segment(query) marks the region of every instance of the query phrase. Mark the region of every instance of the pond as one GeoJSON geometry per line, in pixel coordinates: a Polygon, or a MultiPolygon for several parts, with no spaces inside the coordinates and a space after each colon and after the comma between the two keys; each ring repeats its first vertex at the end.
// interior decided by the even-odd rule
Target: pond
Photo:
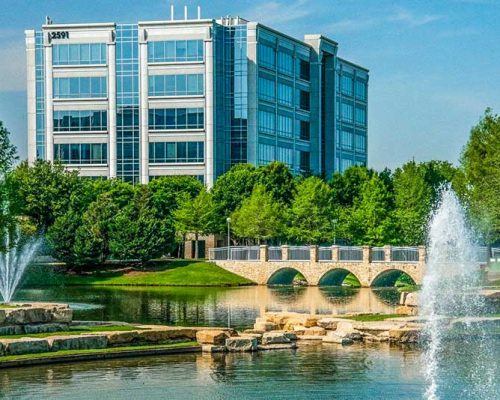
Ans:
{"type": "Polygon", "coordinates": [[[252,286],[233,288],[152,287],[89,287],[66,286],[68,287],[49,287],[41,289],[21,289],[16,294],[15,301],[42,301],[70,303],[74,311],[74,319],[89,320],[106,320],[161,324],[200,326],[230,326],[239,328],[252,326],[258,316],[267,311],[282,311],[325,314],[369,313],[371,312],[392,313],[399,299],[399,293],[394,289],[374,289],[366,288],[356,289],[345,287],[276,287],[252,286]]]}

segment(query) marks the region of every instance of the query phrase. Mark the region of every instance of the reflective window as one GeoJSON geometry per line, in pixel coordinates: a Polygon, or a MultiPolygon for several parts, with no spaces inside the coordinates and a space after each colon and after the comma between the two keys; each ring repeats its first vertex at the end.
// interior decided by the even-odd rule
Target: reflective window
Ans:
{"type": "Polygon", "coordinates": [[[182,74],[178,75],[153,75],[149,76],[149,96],[178,96],[199,95],[203,95],[204,91],[204,79],[203,74],[182,74]]]}
{"type": "Polygon", "coordinates": [[[366,152],[366,137],[363,135],[356,134],[355,137],[355,147],[356,151],[362,152],[366,152]]]}
{"type": "Polygon", "coordinates": [[[203,47],[203,40],[173,40],[171,41],[156,41],[148,42],[148,62],[184,62],[203,61],[204,52],[203,47]]]}
{"type": "Polygon", "coordinates": [[[278,51],[278,71],[281,73],[288,75],[293,75],[294,63],[293,57],[291,54],[284,52],[280,51],[279,53],[278,51]]]}
{"type": "Polygon", "coordinates": [[[353,161],[351,159],[347,159],[343,158],[341,161],[341,172],[343,172],[350,168],[353,164],[353,161]]]}
{"type": "Polygon", "coordinates": [[[310,152],[304,151],[298,151],[299,160],[299,168],[301,172],[306,172],[310,171],[310,152]]]}
{"type": "Polygon", "coordinates": [[[272,47],[261,43],[258,45],[258,49],[259,65],[261,65],[267,67],[274,70],[276,66],[275,51],[276,50],[272,47]]]}
{"type": "Polygon", "coordinates": [[[204,129],[204,112],[203,108],[169,108],[167,109],[149,109],[149,130],[182,129],[204,129]]]}
{"type": "Polygon", "coordinates": [[[366,82],[358,80],[356,80],[355,83],[355,94],[357,98],[362,100],[366,100],[367,87],[366,82]]]}
{"type": "Polygon", "coordinates": [[[55,99],[74,98],[103,98],[107,97],[107,81],[106,77],[72,77],[68,78],[54,78],[53,83],[53,96],[55,99]]]}
{"type": "Polygon", "coordinates": [[[345,129],[346,130],[342,130],[341,137],[341,142],[342,148],[348,150],[352,150],[353,148],[353,135],[352,131],[345,129]]]}
{"type": "Polygon", "coordinates": [[[107,143],[92,143],[90,144],[54,144],[54,159],[62,162],[66,164],[107,164],[107,143]]]}
{"type": "Polygon", "coordinates": [[[300,120],[300,139],[302,140],[306,140],[306,141],[310,140],[310,123],[307,121],[300,120]]]}
{"type": "Polygon", "coordinates": [[[52,48],[53,56],[52,65],[79,65],[102,64],[106,64],[107,57],[106,56],[106,43],[86,43],[84,44],[55,44],[52,48]]]}
{"type": "Polygon", "coordinates": [[[259,77],[258,85],[259,99],[268,101],[273,102],[275,102],[276,98],[275,89],[275,81],[264,77],[259,77]]]}
{"type": "Polygon", "coordinates": [[[258,150],[258,157],[259,165],[264,165],[276,160],[275,153],[275,147],[276,146],[267,144],[259,143],[258,150]]]}
{"type": "Polygon", "coordinates": [[[279,161],[287,165],[291,168],[293,167],[293,149],[279,146],[277,148],[277,161],[279,161]]]}
{"type": "Polygon", "coordinates": [[[108,126],[107,121],[107,111],[103,110],[95,111],[68,111],[54,111],[53,116],[53,128],[54,132],[83,131],[106,131],[108,126]]]}
{"type": "Polygon", "coordinates": [[[356,106],[355,109],[355,120],[356,124],[365,125],[366,125],[366,110],[364,107],[360,107],[356,106]]]}
{"type": "Polygon", "coordinates": [[[275,113],[262,110],[259,110],[258,117],[258,124],[259,132],[271,134],[275,134],[275,113]]]}
{"type": "Polygon", "coordinates": [[[204,162],[204,142],[149,142],[149,163],[195,163],[204,162]]]}
{"type": "Polygon", "coordinates": [[[277,126],[277,131],[278,135],[291,138],[293,137],[293,121],[292,117],[287,116],[283,115],[278,115],[277,126]]]}
{"type": "Polygon", "coordinates": [[[342,102],[341,105],[341,119],[346,122],[353,122],[354,114],[353,105],[351,104],[346,103],[342,102]]]}
{"type": "Polygon", "coordinates": [[[310,79],[310,63],[306,60],[300,59],[299,62],[299,78],[304,80],[309,81],[310,79]]]}
{"type": "Polygon", "coordinates": [[[310,110],[310,95],[308,91],[300,90],[298,90],[299,94],[299,105],[300,109],[308,111],[310,110]]]}
{"type": "Polygon", "coordinates": [[[292,86],[289,85],[284,83],[278,83],[278,103],[282,105],[291,106],[289,107],[293,106],[293,90],[292,86]]]}
{"type": "Polygon", "coordinates": [[[341,91],[342,94],[350,96],[353,96],[353,78],[350,76],[345,75],[341,75],[340,81],[341,91]]]}

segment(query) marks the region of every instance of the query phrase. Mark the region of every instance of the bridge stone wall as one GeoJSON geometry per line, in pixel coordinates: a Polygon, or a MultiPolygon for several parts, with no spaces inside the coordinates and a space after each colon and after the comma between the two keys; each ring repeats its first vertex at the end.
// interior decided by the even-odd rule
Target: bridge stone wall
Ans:
{"type": "Polygon", "coordinates": [[[248,261],[226,260],[214,260],[215,263],[222,268],[251,280],[261,285],[266,285],[274,274],[286,268],[293,268],[302,274],[310,286],[317,286],[322,278],[329,272],[336,270],[344,270],[349,272],[356,276],[363,287],[370,287],[379,275],[391,271],[401,271],[407,274],[414,280],[416,284],[421,284],[425,266],[424,262],[407,263],[389,262],[331,262],[323,261],[319,262],[311,261],[248,261]]]}

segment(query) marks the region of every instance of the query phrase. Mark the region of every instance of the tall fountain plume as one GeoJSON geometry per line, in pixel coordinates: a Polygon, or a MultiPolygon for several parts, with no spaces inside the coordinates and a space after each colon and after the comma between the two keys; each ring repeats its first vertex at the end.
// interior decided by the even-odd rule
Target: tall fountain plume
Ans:
{"type": "Polygon", "coordinates": [[[31,239],[19,240],[20,235],[19,230],[16,230],[15,236],[8,232],[4,232],[3,243],[3,252],[0,252],[0,294],[4,302],[10,302],[20,282],[24,272],[39,247],[40,241],[36,239],[31,239]]]}
{"type": "Polygon", "coordinates": [[[479,327],[473,317],[481,314],[484,310],[483,299],[477,294],[480,283],[478,256],[479,250],[472,231],[469,227],[465,213],[455,193],[448,186],[442,189],[440,202],[429,223],[428,242],[428,258],[420,298],[420,314],[425,321],[424,335],[425,341],[425,349],[423,357],[427,386],[424,398],[430,400],[439,399],[444,379],[442,379],[443,370],[446,363],[446,355],[453,346],[449,344],[451,340],[461,341],[453,344],[458,349],[473,345],[477,350],[476,357],[471,358],[467,370],[468,375],[467,379],[470,384],[466,388],[465,398],[489,398],[486,392],[493,387],[494,374],[478,360],[489,352],[484,330],[479,327]],[[461,317],[461,333],[457,336],[457,327],[452,322],[461,317]]]}

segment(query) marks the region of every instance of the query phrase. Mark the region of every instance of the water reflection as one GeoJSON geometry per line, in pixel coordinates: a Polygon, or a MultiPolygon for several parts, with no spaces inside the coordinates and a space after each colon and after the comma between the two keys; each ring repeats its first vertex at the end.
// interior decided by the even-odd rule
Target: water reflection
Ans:
{"type": "Polygon", "coordinates": [[[75,310],[75,319],[98,320],[115,320],[133,322],[204,326],[227,326],[229,313],[232,326],[240,327],[252,325],[256,317],[268,311],[282,311],[321,314],[341,314],[363,312],[373,312],[392,313],[400,295],[394,289],[374,290],[368,288],[358,289],[339,287],[278,287],[252,286],[237,288],[122,287],[58,287],[42,289],[25,289],[18,292],[17,299],[21,301],[46,301],[79,303],[75,310]],[[92,306],[83,308],[82,304],[87,304],[92,306]]]}

